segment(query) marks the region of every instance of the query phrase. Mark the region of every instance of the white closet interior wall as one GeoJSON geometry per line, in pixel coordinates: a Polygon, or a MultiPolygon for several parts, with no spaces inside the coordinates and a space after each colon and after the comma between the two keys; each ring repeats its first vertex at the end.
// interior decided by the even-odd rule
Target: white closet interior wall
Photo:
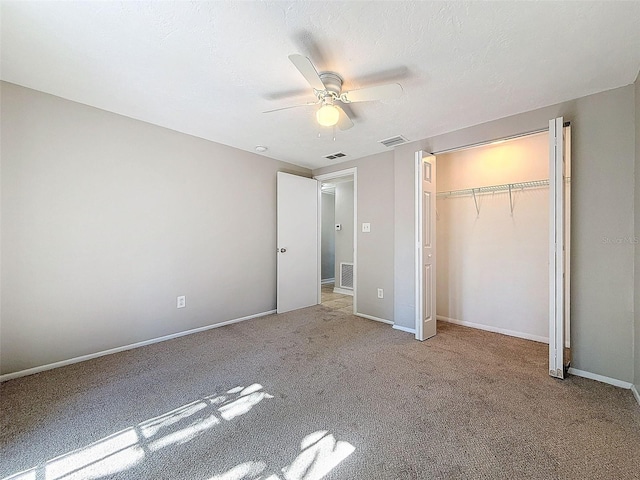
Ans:
{"type": "MultiPolygon", "coordinates": [[[[437,197],[437,314],[439,319],[534,340],[548,342],[548,273],[549,191],[546,187],[512,191],[513,214],[511,210],[508,190],[476,195],[477,207],[472,195],[437,197]]],[[[548,179],[548,133],[542,133],[490,145],[438,155],[437,191],[442,192],[548,179]]]]}

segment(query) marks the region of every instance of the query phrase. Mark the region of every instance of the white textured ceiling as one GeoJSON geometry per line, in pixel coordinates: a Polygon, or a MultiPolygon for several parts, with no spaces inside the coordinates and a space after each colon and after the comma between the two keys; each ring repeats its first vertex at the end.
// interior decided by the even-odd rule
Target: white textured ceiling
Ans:
{"type": "Polygon", "coordinates": [[[347,160],[387,150],[376,141],[399,134],[414,140],[632,83],[640,67],[640,2],[320,2],[91,2],[1,2],[1,78],[7,81],[249,151],[257,145],[268,145],[267,156],[314,168],[335,163],[322,156],[343,150],[347,160]],[[314,121],[314,108],[293,109],[264,115],[261,111],[313,100],[309,86],[286,57],[294,52],[309,56],[319,69],[339,72],[345,79],[345,89],[399,81],[405,90],[401,99],[353,104],[354,127],[333,137],[330,129],[321,129],[314,121]]]}

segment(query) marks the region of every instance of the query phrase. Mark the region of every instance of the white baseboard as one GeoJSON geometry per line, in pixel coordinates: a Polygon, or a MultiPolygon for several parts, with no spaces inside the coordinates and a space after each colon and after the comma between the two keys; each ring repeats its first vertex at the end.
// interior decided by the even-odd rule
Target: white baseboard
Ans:
{"type": "Polygon", "coordinates": [[[359,313],[355,313],[355,315],[360,317],[379,322],[392,325],[395,323],[392,321],[373,316],[365,314],[359,313]]]}
{"type": "Polygon", "coordinates": [[[639,405],[640,405],[640,394],[637,389],[635,385],[631,385],[631,390],[635,398],[639,405]]]}
{"type": "Polygon", "coordinates": [[[415,335],[415,329],[410,328],[397,325],[394,324],[392,328],[398,330],[415,335]]]}
{"type": "Polygon", "coordinates": [[[321,284],[324,284],[335,283],[335,278],[331,278],[329,279],[323,279],[321,280],[321,284]]]}
{"type": "Polygon", "coordinates": [[[577,369],[571,367],[568,369],[568,373],[577,376],[597,381],[608,384],[618,387],[626,389],[631,389],[633,385],[629,382],[627,382],[616,379],[593,373],[577,369]]]}
{"type": "Polygon", "coordinates": [[[443,316],[437,315],[435,319],[450,323],[491,332],[534,341],[548,344],[549,341],[548,337],[539,336],[510,330],[471,322],[463,321],[443,316]]]}
{"type": "Polygon", "coordinates": [[[340,288],[339,287],[335,287],[333,291],[335,293],[343,294],[353,296],[354,294],[353,290],[340,288]]]}
{"type": "Polygon", "coordinates": [[[42,372],[48,370],[65,366],[116,353],[153,344],[212,329],[276,313],[276,310],[272,310],[264,312],[226,321],[219,323],[197,328],[147,340],[90,354],[23,370],[2,375],[0,375],[0,383],[6,381],[17,378],[42,372]]]}

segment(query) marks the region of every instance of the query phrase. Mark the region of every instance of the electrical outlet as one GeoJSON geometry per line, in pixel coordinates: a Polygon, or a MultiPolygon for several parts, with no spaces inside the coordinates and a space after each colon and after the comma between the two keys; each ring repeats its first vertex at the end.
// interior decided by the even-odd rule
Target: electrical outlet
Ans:
{"type": "Polygon", "coordinates": [[[379,299],[385,298],[384,297],[384,293],[382,288],[378,288],[377,291],[377,295],[379,299]]]}
{"type": "Polygon", "coordinates": [[[182,308],[186,307],[186,296],[178,296],[177,299],[177,308],[182,308]]]}
{"type": "Polygon", "coordinates": [[[369,223],[362,223],[362,231],[363,233],[367,233],[371,232],[371,224],[369,223]]]}

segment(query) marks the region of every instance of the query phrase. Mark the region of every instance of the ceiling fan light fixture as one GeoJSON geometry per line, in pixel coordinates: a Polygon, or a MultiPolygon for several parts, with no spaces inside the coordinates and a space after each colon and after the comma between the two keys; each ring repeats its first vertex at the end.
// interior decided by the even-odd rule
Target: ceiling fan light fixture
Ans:
{"type": "Polygon", "coordinates": [[[326,104],[316,111],[316,118],[319,124],[327,127],[336,125],[339,119],[339,111],[334,105],[326,104]]]}

